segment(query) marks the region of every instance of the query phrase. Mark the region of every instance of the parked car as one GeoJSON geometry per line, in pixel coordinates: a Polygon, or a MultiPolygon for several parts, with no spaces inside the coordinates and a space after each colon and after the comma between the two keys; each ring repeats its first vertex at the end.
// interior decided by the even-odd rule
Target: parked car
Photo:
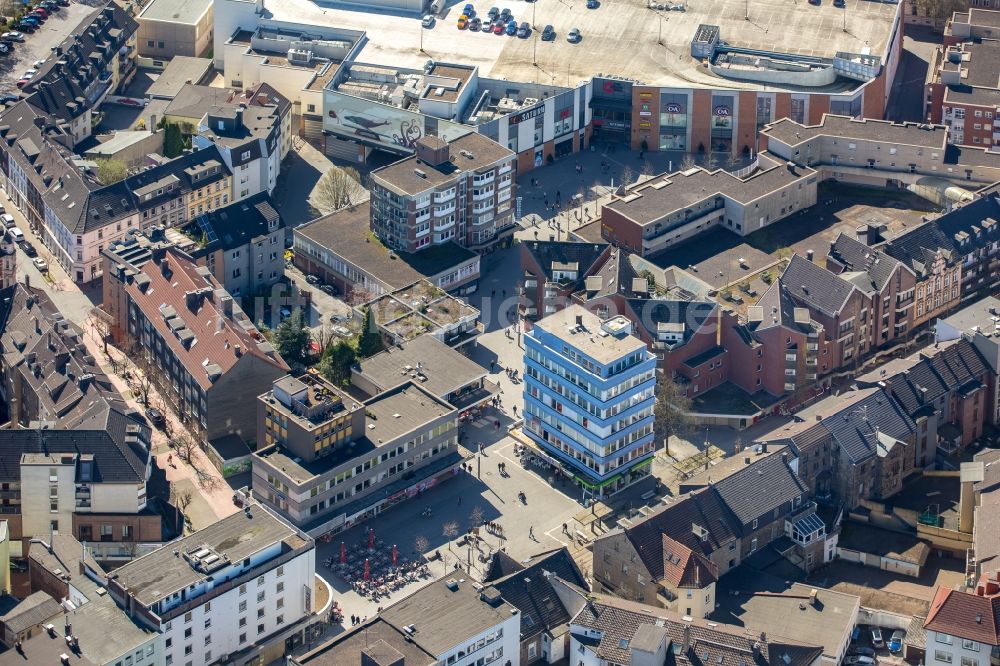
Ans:
{"type": "Polygon", "coordinates": [[[37,69],[32,68],[27,70],[22,74],[22,78],[28,79],[29,80],[34,77],[35,74],[37,74],[37,69]]]}
{"type": "Polygon", "coordinates": [[[510,9],[505,7],[500,12],[499,18],[505,22],[512,18],[512,13],[510,9]]]}
{"type": "Polygon", "coordinates": [[[37,256],[37,252],[34,246],[30,242],[25,240],[18,245],[27,257],[32,258],[37,256]]]}
{"type": "Polygon", "coordinates": [[[847,656],[842,663],[846,666],[875,666],[875,660],[873,657],[863,656],[847,656]]]}
{"type": "Polygon", "coordinates": [[[318,277],[314,275],[307,275],[305,279],[308,284],[314,285],[318,285],[320,281],[318,277]]]}
{"type": "Polygon", "coordinates": [[[344,337],[349,337],[352,335],[350,330],[347,327],[339,326],[332,326],[332,331],[337,335],[344,337]]]}
{"type": "Polygon", "coordinates": [[[10,94],[0,95],[0,104],[5,104],[17,102],[20,98],[20,95],[10,94]]]}
{"type": "Polygon", "coordinates": [[[333,323],[345,322],[350,320],[350,317],[346,315],[342,315],[338,313],[334,313],[330,315],[329,320],[333,323]]]}
{"type": "Polygon", "coordinates": [[[422,26],[425,28],[430,28],[434,25],[435,21],[435,16],[428,14],[423,17],[422,22],[422,26]]]}
{"type": "Polygon", "coordinates": [[[875,657],[875,649],[864,646],[852,646],[848,651],[848,656],[864,656],[875,657]]]}
{"type": "Polygon", "coordinates": [[[23,31],[27,33],[33,33],[37,29],[37,25],[23,20],[21,20],[14,24],[14,26],[23,31]]]}
{"type": "Polygon", "coordinates": [[[16,226],[16,222],[14,218],[9,214],[4,213],[0,215],[0,221],[1,219],[5,228],[10,228],[16,226]]]}
{"type": "Polygon", "coordinates": [[[336,287],[328,284],[325,284],[320,287],[320,290],[332,296],[334,296],[339,293],[336,287]]]}
{"type": "Polygon", "coordinates": [[[457,28],[461,30],[462,29],[466,29],[468,25],[468,17],[462,14],[458,19],[457,24],[457,28]]]}
{"type": "Polygon", "coordinates": [[[64,7],[68,7],[70,4],[69,0],[56,0],[56,1],[60,6],[64,7]]]}
{"type": "Polygon", "coordinates": [[[464,7],[462,13],[470,18],[476,15],[475,7],[471,3],[467,3],[464,7]]]}
{"type": "Polygon", "coordinates": [[[283,320],[291,316],[291,310],[287,307],[282,307],[279,311],[280,318],[283,320]]]}
{"type": "Polygon", "coordinates": [[[42,272],[48,272],[48,266],[47,262],[43,259],[39,257],[32,258],[32,263],[35,267],[37,269],[42,272]]]}
{"type": "Polygon", "coordinates": [[[597,9],[600,5],[600,4],[599,0],[587,0],[586,7],[589,9],[597,9]]]}
{"type": "Polygon", "coordinates": [[[512,36],[516,34],[518,30],[518,26],[516,22],[512,20],[507,23],[505,31],[507,35],[512,36]]]}
{"type": "Polygon", "coordinates": [[[469,22],[468,28],[470,31],[477,32],[481,30],[482,26],[482,20],[478,17],[473,17],[469,22]]]}
{"type": "Polygon", "coordinates": [[[36,60],[32,65],[32,69],[36,70],[36,71],[40,68],[45,65],[45,60],[36,60]]]}
{"type": "Polygon", "coordinates": [[[528,22],[522,22],[517,32],[517,36],[520,38],[527,38],[530,33],[530,27],[528,22]]]}
{"type": "Polygon", "coordinates": [[[492,25],[493,30],[492,30],[494,34],[500,35],[504,33],[505,28],[505,24],[501,22],[497,22],[492,25]]]}
{"type": "Polygon", "coordinates": [[[840,8],[845,8],[846,6],[846,1],[844,0],[834,0],[833,4],[834,4],[835,7],[840,8]]]}
{"type": "Polygon", "coordinates": [[[24,42],[25,38],[23,34],[17,31],[8,31],[10,32],[5,32],[0,35],[0,40],[7,42],[24,42]]]}
{"type": "Polygon", "coordinates": [[[20,229],[15,226],[7,230],[7,235],[12,241],[16,243],[20,243],[25,240],[24,234],[20,229]]]}
{"type": "Polygon", "coordinates": [[[888,646],[891,653],[898,653],[902,651],[903,644],[903,640],[905,636],[905,632],[901,630],[895,630],[892,634],[888,646]]]}
{"type": "Polygon", "coordinates": [[[6,43],[0,42],[0,54],[9,54],[12,50],[12,46],[6,43]]]}
{"type": "Polygon", "coordinates": [[[55,0],[46,0],[41,3],[41,6],[51,12],[58,12],[62,9],[59,5],[55,0]]]}
{"type": "Polygon", "coordinates": [[[872,644],[875,648],[881,648],[885,647],[885,645],[881,631],[879,628],[874,628],[871,630],[872,644]]]}
{"type": "Polygon", "coordinates": [[[582,35],[579,28],[572,28],[567,35],[567,40],[572,43],[576,43],[582,40],[582,35]]]}
{"type": "Polygon", "coordinates": [[[490,21],[494,21],[499,14],[500,10],[496,6],[492,6],[488,12],[488,17],[490,21]]]}
{"type": "Polygon", "coordinates": [[[165,425],[165,417],[163,412],[156,408],[150,407],[145,410],[145,415],[151,424],[158,429],[162,429],[165,425]]]}
{"type": "Polygon", "coordinates": [[[544,28],[541,35],[541,39],[544,41],[550,41],[555,40],[556,34],[552,25],[548,23],[544,28]]]}

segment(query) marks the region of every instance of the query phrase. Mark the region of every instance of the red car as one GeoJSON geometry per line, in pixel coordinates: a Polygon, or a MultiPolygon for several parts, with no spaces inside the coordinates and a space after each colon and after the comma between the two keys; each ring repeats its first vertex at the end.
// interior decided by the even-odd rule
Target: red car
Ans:
{"type": "Polygon", "coordinates": [[[132,106],[140,106],[140,104],[137,100],[129,98],[121,98],[119,101],[120,104],[132,106]]]}
{"type": "Polygon", "coordinates": [[[505,24],[497,22],[492,27],[493,33],[499,35],[503,34],[505,30],[505,24]]]}
{"type": "Polygon", "coordinates": [[[31,79],[21,79],[16,82],[16,87],[18,88],[22,88],[31,81],[29,80],[31,79]]]}
{"type": "Polygon", "coordinates": [[[39,15],[44,18],[49,16],[49,14],[47,10],[42,7],[38,7],[31,11],[31,14],[39,15]]]}

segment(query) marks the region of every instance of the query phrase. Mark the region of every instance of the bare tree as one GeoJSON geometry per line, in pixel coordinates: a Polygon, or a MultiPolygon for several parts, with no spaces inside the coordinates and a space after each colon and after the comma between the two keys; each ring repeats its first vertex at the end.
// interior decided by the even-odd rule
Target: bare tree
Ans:
{"type": "Polygon", "coordinates": [[[194,439],[189,435],[185,433],[181,433],[170,441],[171,446],[175,449],[179,458],[185,462],[190,463],[198,446],[194,439]]]}
{"type": "Polygon", "coordinates": [[[485,516],[485,512],[480,505],[475,505],[471,511],[469,519],[473,527],[478,527],[483,523],[485,516]]]}
{"type": "Polygon", "coordinates": [[[691,153],[686,153],[680,164],[682,170],[686,171],[693,168],[697,166],[697,163],[694,157],[691,153]]]}
{"type": "Polygon", "coordinates": [[[448,547],[450,551],[452,548],[452,540],[458,535],[459,531],[458,523],[455,521],[447,521],[442,526],[442,533],[448,540],[448,547]]]}
{"type": "Polygon", "coordinates": [[[97,307],[95,307],[90,310],[87,320],[93,330],[95,335],[102,343],[104,353],[108,355],[108,339],[111,334],[111,326],[106,314],[97,307]]]}
{"type": "Polygon", "coordinates": [[[331,167],[318,181],[312,193],[312,199],[315,205],[322,213],[327,214],[346,206],[351,206],[363,200],[367,192],[360,181],[360,177],[355,169],[348,167],[331,167]]]}
{"type": "Polygon", "coordinates": [[[648,161],[644,161],[641,167],[640,172],[644,179],[648,179],[655,175],[655,171],[653,165],[648,161]]]}
{"type": "Polygon", "coordinates": [[[684,394],[683,389],[668,375],[663,375],[657,387],[654,409],[654,431],[656,441],[663,442],[666,454],[669,455],[669,437],[683,431],[691,423],[691,418],[688,414],[691,407],[691,399],[684,394]]]}
{"type": "Polygon", "coordinates": [[[358,284],[351,286],[349,294],[349,305],[356,306],[369,302],[375,298],[375,293],[358,284]]]}
{"type": "Polygon", "coordinates": [[[725,163],[727,171],[735,171],[740,164],[741,160],[740,156],[736,152],[731,152],[727,154],[725,163]]]}
{"type": "Polygon", "coordinates": [[[705,157],[704,166],[706,170],[712,171],[716,169],[718,164],[717,158],[712,151],[707,152],[705,157]]]}
{"type": "Polygon", "coordinates": [[[123,548],[130,559],[134,559],[138,556],[139,550],[139,543],[136,541],[127,541],[123,543],[123,548]]]}
{"type": "Polygon", "coordinates": [[[191,491],[178,491],[176,486],[171,486],[170,493],[170,502],[175,506],[183,513],[184,513],[191,502],[193,498],[191,491]]]}
{"type": "Polygon", "coordinates": [[[626,165],[622,170],[621,175],[621,181],[622,185],[626,187],[630,185],[634,181],[635,177],[635,173],[630,166],[626,165]]]}
{"type": "Polygon", "coordinates": [[[415,551],[421,556],[422,556],[428,551],[429,547],[429,541],[424,535],[420,535],[416,537],[414,544],[415,551]]]}

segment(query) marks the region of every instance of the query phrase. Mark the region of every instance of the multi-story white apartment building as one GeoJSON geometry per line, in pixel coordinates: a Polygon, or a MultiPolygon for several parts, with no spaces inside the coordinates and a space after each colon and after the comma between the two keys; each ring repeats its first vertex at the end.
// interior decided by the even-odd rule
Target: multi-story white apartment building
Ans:
{"type": "Polygon", "coordinates": [[[1000,616],[1000,572],[994,572],[983,575],[974,590],[968,591],[939,587],[933,600],[924,625],[926,633],[926,663],[930,666],[989,666],[1000,661],[1000,630],[995,619],[1000,616]]]}
{"type": "Polygon", "coordinates": [[[415,143],[415,155],[371,173],[371,226],[375,233],[390,247],[398,251],[412,252],[453,241],[464,247],[479,250],[500,246],[512,239],[514,227],[514,152],[479,134],[469,134],[448,142],[436,136],[425,136],[415,143]]]}
{"type": "Polygon", "coordinates": [[[239,664],[256,663],[261,650],[308,624],[313,613],[313,589],[315,570],[315,544],[308,536],[251,500],[244,510],[141,557],[120,568],[108,577],[107,588],[114,599],[137,623],[164,634],[164,666],[199,666],[215,663],[239,664]]]}
{"type": "Polygon", "coordinates": [[[294,666],[341,666],[360,663],[347,655],[362,653],[360,664],[393,664],[409,666],[520,666],[521,611],[503,597],[499,590],[456,575],[440,579],[389,607],[369,621],[324,643],[310,652],[289,661],[294,666]],[[387,661],[365,658],[364,653],[372,643],[376,654],[392,655],[387,661]]]}

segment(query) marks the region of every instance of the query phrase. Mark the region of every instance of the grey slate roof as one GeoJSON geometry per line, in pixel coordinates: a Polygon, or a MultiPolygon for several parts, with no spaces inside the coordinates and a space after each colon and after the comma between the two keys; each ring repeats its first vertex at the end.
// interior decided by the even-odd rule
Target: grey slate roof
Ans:
{"type": "Polygon", "coordinates": [[[489,584],[500,592],[504,601],[519,609],[521,616],[521,643],[543,632],[568,623],[571,618],[570,613],[560,600],[546,576],[551,573],[563,580],[583,589],[588,588],[583,576],[565,547],[535,556],[523,568],[489,584]]]}
{"type": "Polygon", "coordinates": [[[835,316],[845,305],[856,287],[840,277],[795,253],[778,281],[783,289],[797,302],[801,303],[806,307],[813,307],[827,315],[835,316]]]}
{"type": "Polygon", "coordinates": [[[983,387],[982,378],[988,371],[988,366],[979,352],[972,343],[963,338],[939,350],[929,350],[920,354],[922,360],[900,373],[883,379],[891,393],[911,416],[915,415],[925,406],[931,407],[941,396],[951,392],[983,387]]]}
{"type": "MultiPolygon", "coordinates": [[[[844,267],[845,271],[865,273],[869,279],[872,288],[865,291],[881,291],[886,285],[894,274],[900,262],[880,251],[872,249],[855,239],[841,233],[831,245],[829,257],[844,267]]],[[[859,282],[854,283],[859,286],[859,282]]]]}
{"type": "Polygon", "coordinates": [[[255,238],[266,236],[273,230],[269,226],[272,221],[277,221],[279,228],[284,228],[280,215],[273,205],[267,192],[262,192],[239,202],[199,215],[183,228],[195,238],[200,238],[203,232],[210,242],[192,253],[196,256],[219,249],[228,250],[243,247],[253,242],[255,238]]]}
{"type": "Polygon", "coordinates": [[[792,470],[782,456],[767,456],[754,461],[749,465],[717,482],[711,487],[742,524],[746,525],[801,496],[807,492],[807,488],[792,470]]]}
{"type": "Polygon", "coordinates": [[[577,265],[577,278],[573,291],[583,287],[584,277],[591,269],[608,247],[606,243],[584,243],[564,241],[532,241],[522,244],[544,272],[543,276],[546,281],[554,281],[553,276],[554,265],[577,265]]]}
{"type": "Polygon", "coordinates": [[[821,417],[814,427],[819,427],[827,431],[851,463],[858,463],[879,455],[879,436],[904,441],[916,431],[916,426],[901,404],[892,398],[880,387],[843,392],[838,396],[830,396],[812,405],[796,415],[805,423],[821,417]]]}

